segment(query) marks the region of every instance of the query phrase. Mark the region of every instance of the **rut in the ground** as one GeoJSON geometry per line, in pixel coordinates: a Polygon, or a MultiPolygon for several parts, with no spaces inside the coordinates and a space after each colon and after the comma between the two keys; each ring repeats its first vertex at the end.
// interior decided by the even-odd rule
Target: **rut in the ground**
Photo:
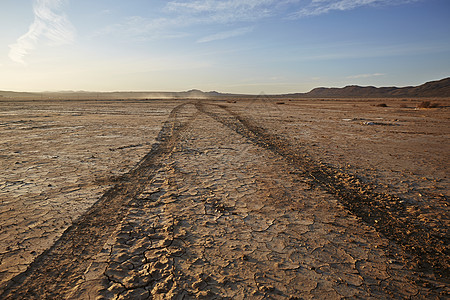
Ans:
{"type": "Polygon", "coordinates": [[[194,116],[190,116],[184,123],[178,115],[182,109],[188,103],[184,103],[174,108],[170,114],[168,120],[163,126],[158,136],[157,143],[153,145],[152,149],[140,162],[136,167],[119,179],[119,183],[109,190],[84,214],[69,227],[53,246],[39,255],[26,271],[12,279],[3,289],[2,299],[6,298],[17,299],[24,295],[40,295],[45,294],[51,297],[59,297],[64,294],[64,289],[70,289],[70,286],[61,286],[61,282],[65,282],[69,285],[74,285],[81,280],[91,258],[99,252],[112,233],[120,223],[127,211],[127,204],[137,196],[159,168],[158,161],[171,152],[176,145],[179,137],[179,132],[194,116]]]}
{"type": "Polygon", "coordinates": [[[236,132],[249,139],[254,143],[271,151],[283,157],[295,165],[301,174],[308,176],[331,193],[337,196],[340,201],[353,213],[358,216],[365,222],[375,228],[389,239],[401,245],[404,250],[413,257],[419,267],[425,270],[431,268],[446,280],[450,279],[450,238],[444,234],[440,234],[423,222],[417,219],[411,219],[401,198],[385,193],[376,193],[371,187],[370,183],[364,183],[354,176],[336,169],[331,166],[317,163],[300,147],[295,147],[282,137],[271,134],[249,117],[240,115],[224,105],[213,105],[224,110],[222,114],[211,109],[212,104],[196,103],[197,108],[236,132]]]}

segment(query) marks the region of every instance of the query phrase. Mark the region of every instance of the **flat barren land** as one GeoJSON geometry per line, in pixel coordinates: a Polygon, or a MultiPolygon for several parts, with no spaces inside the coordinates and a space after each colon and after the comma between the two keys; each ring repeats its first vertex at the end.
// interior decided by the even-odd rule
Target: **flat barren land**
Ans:
{"type": "Polygon", "coordinates": [[[349,298],[380,299],[448,299],[450,291],[449,242],[450,99],[430,99],[441,104],[436,108],[416,109],[422,99],[274,99],[262,97],[252,99],[222,100],[192,100],[18,101],[0,100],[0,299],[338,299],[349,298]]]}

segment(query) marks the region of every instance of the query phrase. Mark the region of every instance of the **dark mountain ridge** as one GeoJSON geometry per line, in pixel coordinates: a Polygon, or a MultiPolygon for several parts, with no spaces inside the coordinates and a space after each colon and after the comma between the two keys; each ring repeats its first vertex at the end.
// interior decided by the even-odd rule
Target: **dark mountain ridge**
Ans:
{"type": "Polygon", "coordinates": [[[307,93],[298,93],[285,95],[290,97],[327,98],[333,97],[344,98],[351,98],[355,97],[370,98],[404,97],[450,97],[450,77],[440,80],[428,82],[418,86],[398,87],[382,87],[350,85],[343,88],[326,88],[322,87],[316,88],[307,93]]]}

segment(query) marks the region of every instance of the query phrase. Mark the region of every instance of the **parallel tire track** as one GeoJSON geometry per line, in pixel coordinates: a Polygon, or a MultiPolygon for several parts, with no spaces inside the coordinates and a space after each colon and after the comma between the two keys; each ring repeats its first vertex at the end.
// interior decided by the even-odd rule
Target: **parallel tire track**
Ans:
{"type": "MultiPolygon", "coordinates": [[[[108,191],[83,215],[69,227],[54,245],[39,256],[35,260],[25,272],[17,276],[4,287],[0,299],[42,298],[65,299],[70,290],[83,280],[83,275],[91,258],[97,254],[125,216],[129,205],[144,188],[160,167],[160,161],[170,155],[181,138],[182,131],[195,117],[196,113],[182,123],[179,117],[184,107],[191,103],[184,103],[173,109],[158,136],[157,142],[136,167],[120,178],[120,182],[108,191]]],[[[448,237],[436,234],[424,224],[409,218],[404,206],[398,197],[376,192],[353,176],[326,165],[316,162],[298,147],[292,145],[284,138],[271,134],[251,119],[234,112],[228,106],[198,102],[194,105],[198,111],[206,114],[254,143],[271,151],[284,158],[295,166],[301,176],[307,176],[330,193],[335,195],[348,209],[388,238],[402,246],[417,262],[423,268],[432,268],[447,281],[449,277],[449,254],[448,249],[449,241],[448,237]]]]}
{"type": "Polygon", "coordinates": [[[128,204],[138,195],[160,167],[158,163],[160,159],[170,154],[178,141],[180,132],[190,120],[184,123],[178,120],[178,114],[188,102],[174,107],[169,116],[168,121],[164,124],[152,149],[140,162],[136,167],[120,178],[120,182],[109,190],[84,214],[75,221],[64,233],[53,246],[38,256],[28,269],[11,280],[3,289],[0,299],[25,299],[33,298],[40,299],[44,296],[49,299],[62,299],[66,298],[68,291],[80,282],[91,258],[101,250],[105,243],[126,214],[128,204]]]}
{"type": "Polygon", "coordinates": [[[208,115],[256,144],[269,150],[283,157],[297,167],[302,176],[308,176],[330,193],[335,195],[343,204],[349,210],[386,237],[400,245],[412,258],[417,265],[423,270],[433,269],[435,273],[446,281],[450,279],[449,259],[450,255],[450,240],[447,235],[438,232],[418,220],[412,219],[400,198],[389,194],[375,192],[368,184],[363,183],[356,177],[336,169],[328,165],[318,163],[308,156],[306,152],[290,144],[286,139],[269,133],[249,118],[232,111],[228,106],[222,105],[207,104],[198,102],[196,106],[198,110],[208,115]],[[217,113],[219,107],[223,112],[217,113]]]}

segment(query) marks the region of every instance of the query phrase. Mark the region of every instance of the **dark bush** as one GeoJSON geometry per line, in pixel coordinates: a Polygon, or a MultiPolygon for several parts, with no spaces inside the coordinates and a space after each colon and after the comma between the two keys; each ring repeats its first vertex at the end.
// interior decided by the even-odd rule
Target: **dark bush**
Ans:
{"type": "Polygon", "coordinates": [[[439,103],[435,103],[428,101],[423,101],[417,105],[417,108],[436,108],[440,106],[440,104],[439,103]]]}

